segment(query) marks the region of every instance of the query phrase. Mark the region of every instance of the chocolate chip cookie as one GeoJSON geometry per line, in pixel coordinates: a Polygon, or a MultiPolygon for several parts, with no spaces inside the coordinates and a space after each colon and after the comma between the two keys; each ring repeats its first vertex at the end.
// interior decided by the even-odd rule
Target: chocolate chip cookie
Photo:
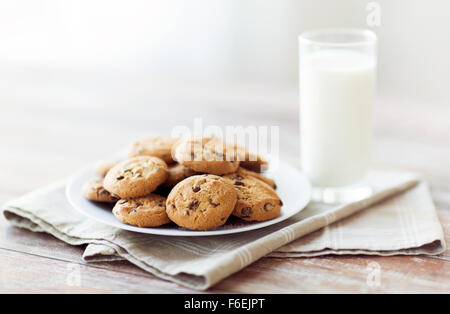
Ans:
{"type": "Polygon", "coordinates": [[[177,163],[177,164],[170,165],[168,169],[168,176],[166,180],[162,185],[162,187],[173,187],[178,183],[187,178],[194,175],[198,174],[197,172],[186,166],[177,163]]]}
{"type": "Polygon", "coordinates": [[[134,157],[121,162],[108,171],[104,180],[104,186],[106,190],[124,199],[144,196],[152,192],[167,179],[168,173],[168,168],[165,162],[157,157],[143,156],[134,157]]]}
{"type": "Polygon", "coordinates": [[[282,202],[273,188],[262,181],[254,177],[240,173],[234,173],[223,177],[232,184],[238,193],[238,199],[232,214],[247,221],[264,221],[272,219],[278,216],[282,206],[282,202]]]}
{"type": "Polygon", "coordinates": [[[103,177],[104,177],[109,170],[117,164],[118,164],[118,161],[100,160],[102,161],[97,162],[94,169],[95,173],[103,177]]]}
{"type": "Polygon", "coordinates": [[[274,189],[276,189],[276,185],[275,181],[259,173],[240,167],[239,166],[237,173],[238,173],[244,176],[249,176],[254,177],[262,181],[270,186],[274,189]]]}
{"type": "Polygon", "coordinates": [[[167,199],[167,213],[170,219],[178,225],[184,227],[194,230],[211,230],[223,225],[231,214],[235,206],[237,198],[237,191],[224,179],[218,176],[205,174],[192,176],[182,181],[176,185],[170,193],[167,199]]]}
{"type": "Polygon", "coordinates": [[[154,194],[151,194],[144,197],[129,199],[123,199],[117,202],[112,211],[116,218],[121,221],[128,224],[140,227],[157,227],[170,222],[166,212],[166,198],[162,196],[154,194]]]}
{"type": "Polygon", "coordinates": [[[181,164],[187,166],[195,171],[210,174],[221,175],[235,172],[239,166],[239,161],[234,158],[235,155],[233,147],[227,144],[223,140],[216,138],[196,137],[184,138],[177,142],[172,151],[172,154],[175,160],[181,164]]]}
{"type": "Polygon", "coordinates": [[[168,164],[173,163],[173,159],[171,153],[172,147],[178,139],[173,137],[165,136],[156,136],[154,137],[147,137],[136,141],[131,144],[128,154],[129,157],[142,156],[152,156],[160,158],[168,164]]]}
{"type": "Polygon", "coordinates": [[[119,200],[120,199],[116,196],[112,194],[104,188],[103,183],[103,178],[94,178],[86,183],[82,188],[83,194],[88,200],[100,202],[104,202],[113,203],[119,200]]]}
{"type": "Polygon", "coordinates": [[[253,153],[251,153],[241,146],[235,145],[234,147],[236,155],[237,160],[241,161],[240,162],[240,166],[249,170],[260,173],[266,171],[268,168],[268,163],[264,158],[257,154],[253,153]]]}

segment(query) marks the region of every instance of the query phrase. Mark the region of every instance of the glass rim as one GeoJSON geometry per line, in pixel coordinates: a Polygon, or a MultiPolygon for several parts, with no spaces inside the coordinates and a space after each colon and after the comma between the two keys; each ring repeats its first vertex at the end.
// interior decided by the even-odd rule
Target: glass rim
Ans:
{"type": "Polygon", "coordinates": [[[339,47],[346,47],[366,45],[372,45],[376,44],[377,40],[377,36],[373,31],[369,29],[355,28],[323,28],[321,29],[317,29],[305,31],[301,33],[298,37],[300,43],[305,44],[311,44],[324,46],[339,47]],[[317,37],[326,34],[340,34],[357,35],[361,37],[361,40],[349,41],[336,42],[323,40],[318,40],[317,37]]]}

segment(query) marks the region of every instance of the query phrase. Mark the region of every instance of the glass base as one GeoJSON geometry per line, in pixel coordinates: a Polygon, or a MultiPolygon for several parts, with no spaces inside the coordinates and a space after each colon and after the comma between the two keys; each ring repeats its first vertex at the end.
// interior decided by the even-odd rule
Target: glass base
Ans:
{"type": "Polygon", "coordinates": [[[320,187],[314,186],[312,192],[312,200],[318,202],[329,204],[341,204],[353,202],[369,197],[373,194],[373,189],[369,185],[365,184],[358,184],[349,186],[341,187],[320,187]]]}

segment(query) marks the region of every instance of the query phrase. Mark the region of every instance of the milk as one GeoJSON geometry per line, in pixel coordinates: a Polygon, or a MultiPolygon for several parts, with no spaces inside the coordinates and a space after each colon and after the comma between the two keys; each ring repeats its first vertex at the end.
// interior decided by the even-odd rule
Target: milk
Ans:
{"type": "Polygon", "coordinates": [[[363,178],[369,165],[370,157],[372,130],[372,110],[375,87],[376,67],[375,59],[361,53],[348,50],[328,49],[310,53],[300,58],[300,119],[301,159],[303,170],[315,186],[332,187],[343,186],[352,184],[363,178]]]}

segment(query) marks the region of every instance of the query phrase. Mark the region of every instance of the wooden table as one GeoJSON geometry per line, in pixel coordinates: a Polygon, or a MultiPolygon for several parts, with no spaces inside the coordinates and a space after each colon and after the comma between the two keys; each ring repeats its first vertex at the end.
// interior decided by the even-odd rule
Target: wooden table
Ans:
{"type": "MultiPolygon", "coordinates": [[[[288,88],[252,85],[188,82],[173,84],[171,80],[150,82],[138,77],[96,76],[28,70],[22,72],[10,69],[10,75],[1,75],[0,82],[5,89],[1,96],[0,133],[0,202],[4,202],[34,189],[70,175],[85,163],[105,157],[124,147],[132,139],[151,133],[167,133],[176,125],[192,126],[194,117],[202,117],[205,124],[230,125],[280,125],[281,156],[294,159],[298,154],[298,122],[297,91],[295,86],[288,88]]],[[[439,256],[422,256],[408,257],[330,256],[310,258],[263,258],[219,283],[206,292],[286,293],[337,292],[341,293],[372,292],[450,292],[450,249],[439,256]],[[368,266],[373,260],[381,266],[380,286],[374,287],[367,284],[368,266]]],[[[72,247],[46,234],[38,234],[12,227],[1,217],[0,225],[0,292],[12,292],[151,293],[193,293],[194,291],[157,278],[126,262],[85,264],[81,259],[84,247],[72,247]],[[79,272],[81,280],[79,286],[70,284],[70,273],[79,272]]],[[[431,186],[433,196],[448,243],[450,235],[450,106],[426,104],[388,96],[378,99],[375,114],[374,166],[390,169],[412,170],[422,173],[431,186]]]]}

